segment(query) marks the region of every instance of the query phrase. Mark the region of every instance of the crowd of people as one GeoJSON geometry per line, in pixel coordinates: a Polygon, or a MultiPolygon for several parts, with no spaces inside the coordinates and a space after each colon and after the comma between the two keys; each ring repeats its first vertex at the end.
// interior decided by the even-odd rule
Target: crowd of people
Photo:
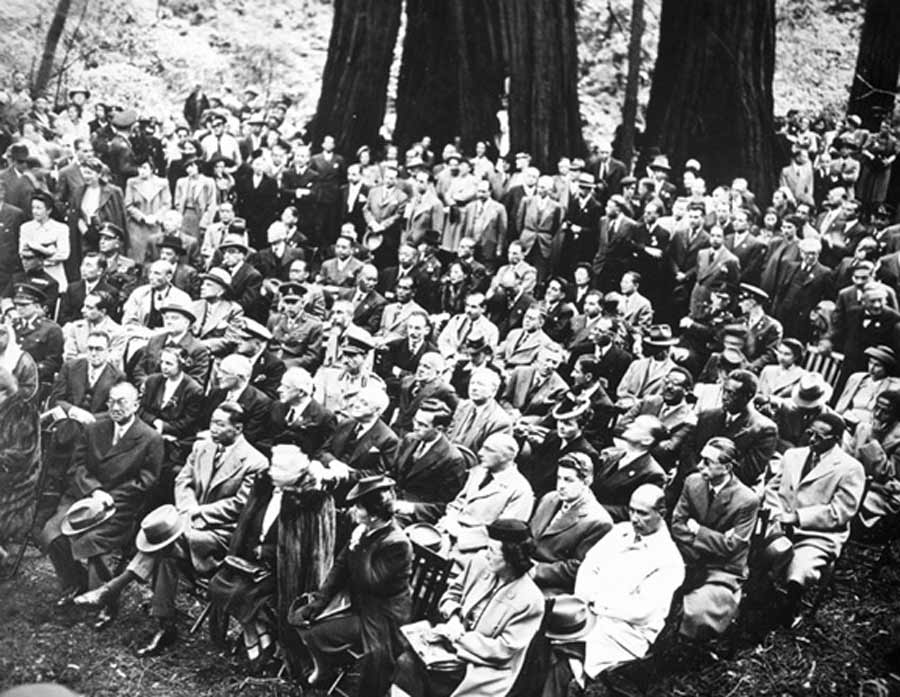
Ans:
{"type": "Polygon", "coordinates": [[[702,160],[691,158],[677,174],[664,153],[652,153],[646,172],[633,172],[600,142],[586,159],[562,157],[555,172],[540,172],[525,152],[498,158],[491,142],[447,144],[436,156],[427,137],[403,151],[387,140],[342,157],[330,135],[312,144],[286,124],[286,103],[266,104],[249,88],[242,103],[222,104],[194,91],[180,120],[164,120],[92,101],[87,89],[74,88],[59,115],[15,90],[0,105],[14,122],[0,175],[0,418],[4,465],[0,470],[0,545],[32,535],[52,562],[60,583],[59,609],[92,608],[97,631],[114,624],[123,595],[135,583],[150,585],[155,626],[137,655],[155,656],[177,643],[179,578],[203,589],[211,603],[210,624],[222,638],[233,618],[249,672],[299,664],[311,684],[331,686],[348,657],[359,660],[364,695],[559,695],[597,683],[623,695],[621,667],[659,652],[695,650],[731,630],[753,575],[788,628],[802,619],[802,601],[833,568],[850,536],[876,540],[895,531],[900,509],[900,310],[900,225],[886,200],[897,144],[889,120],[871,134],[853,116],[826,135],[810,131],[808,119],[792,113],[776,136],[785,154],[778,190],[762,201],[739,171],[732,182],[705,182],[702,160]],[[446,562],[447,580],[419,644],[412,634],[414,567],[430,554],[446,562]]]}

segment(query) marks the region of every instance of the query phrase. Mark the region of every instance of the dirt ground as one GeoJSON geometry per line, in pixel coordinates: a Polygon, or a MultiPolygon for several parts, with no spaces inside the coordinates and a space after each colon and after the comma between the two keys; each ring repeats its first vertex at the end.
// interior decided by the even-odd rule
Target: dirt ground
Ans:
{"type": "MultiPolygon", "coordinates": [[[[277,678],[247,679],[234,659],[215,650],[208,641],[204,628],[191,636],[188,631],[201,606],[185,595],[180,598],[180,640],[177,650],[155,659],[137,659],[133,649],[153,631],[154,624],[142,608],[145,596],[135,587],[127,593],[118,622],[101,634],[90,629],[90,614],[75,610],[60,612],[51,607],[57,588],[50,564],[31,549],[17,578],[0,585],[0,689],[30,681],[58,681],[90,697],[207,697],[229,695],[256,697],[304,694],[299,688],[277,678]]],[[[873,581],[853,559],[820,610],[815,621],[793,631],[778,629],[765,633],[758,644],[742,639],[733,658],[704,658],[679,664],[675,671],[655,683],[648,694],[655,696],[751,697],[769,695],[856,697],[862,682],[900,671],[900,665],[888,665],[886,656],[892,643],[898,641],[895,625],[900,610],[899,571],[895,564],[873,581]]],[[[590,690],[591,697],[602,693],[590,690]]]]}

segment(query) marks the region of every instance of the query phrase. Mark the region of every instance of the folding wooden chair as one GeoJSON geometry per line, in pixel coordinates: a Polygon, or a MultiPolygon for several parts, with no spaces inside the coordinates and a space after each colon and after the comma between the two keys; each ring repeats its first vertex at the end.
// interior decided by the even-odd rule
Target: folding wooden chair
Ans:
{"type": "Polygon", "coordinates": [[[804,368],[808,371],[821,374],[825,380],[832,388],[836,388],[841,375],[844,359],[845,358],[843,354],[831,352],[826,354],[819,351],[817,347],[811,346],[807,346],[807,357],[804,368]]]}
{"type": "Polygon", "coordinates": [[[412,599],[411,623],[422,619],[430,619],[435,613],[441,597],[446,589],[450,572],[453,564],[452,560],[413,542],[414,557],[411,577],[412,599]]]}

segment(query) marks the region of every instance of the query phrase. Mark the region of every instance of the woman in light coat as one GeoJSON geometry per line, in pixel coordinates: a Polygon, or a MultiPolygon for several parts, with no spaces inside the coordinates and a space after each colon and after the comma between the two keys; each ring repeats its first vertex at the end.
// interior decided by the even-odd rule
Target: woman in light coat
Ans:
{"type": "Polygon", "coordinates": [[[127,180],[125,191],[125,203],[127,218],[127,229],[129,241],[129,256],[139,264],[145,261],[147,245],[151,236],[161,231],[160,221],[163,213],[172,208],[172,199],[167,180],[154,172],[152,163],[148,157],[143,157],[137,161],[138,175],[127,180]]]}

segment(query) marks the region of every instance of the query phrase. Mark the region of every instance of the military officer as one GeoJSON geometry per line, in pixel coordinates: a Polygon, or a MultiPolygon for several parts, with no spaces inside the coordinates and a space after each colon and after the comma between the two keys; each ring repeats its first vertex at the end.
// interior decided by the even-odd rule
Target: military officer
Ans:
{"type": "Polygon", "coordinates": [[[22,283],[15,286],[13,298],[15,317],[13,325],[17,341],[21,349],[31,355],[37,365],[40,381],[51,382],[61,366],[64,342],[62,330],[55,322],[44,317],[42,313],[42,306],[46,301],[46,295],[41,289],[31,284],[22,283]]]}
{"type": "Polygon", "coordinates": [[[306,291],[305,287],[298,283],[286,282],[279,287],[281,312],[272,315],[268,323],[268,327],[276,341],[280,343],[282,350],[282,357],[287,367],[301,367],[314,374],[323,361],[323,323],[305,312],[301,301],[306,291]]]}

